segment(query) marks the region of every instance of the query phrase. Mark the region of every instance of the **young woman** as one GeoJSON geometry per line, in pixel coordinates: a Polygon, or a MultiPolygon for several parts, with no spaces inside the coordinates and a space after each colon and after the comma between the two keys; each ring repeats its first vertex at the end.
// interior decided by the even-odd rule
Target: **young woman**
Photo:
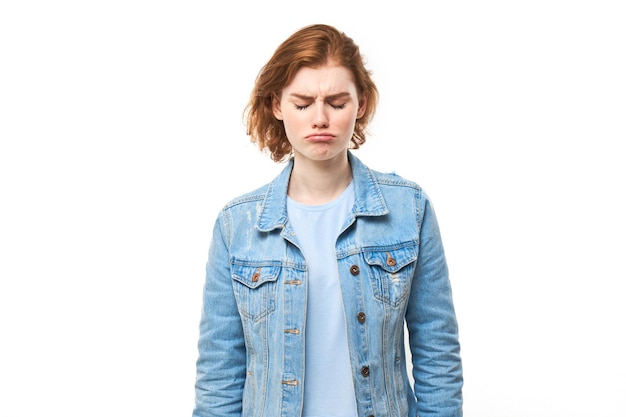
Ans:
{"type": "Polygon", "coordinates": [[[289,161],[280,175],[269,184],[229,202],[218,215],[209,252],[198,348],[195,417],[224,416],[306,417],[407,416],[462,416],[462,372],[457,326],[444,252],[435,215],[428,197],[418,185],[397,175],[375,172],[364,165],[352,152],[365,142],[365,130],[375,111],[378,93],[354,41],[330,25],[314,25],[300,29],[281,44],[259,74],[247,110],[248,131],[252,139],[276,161],[289,161]],[[405,321],[408,330],[414,387],[409,381],[405,359],[405,321]]]}

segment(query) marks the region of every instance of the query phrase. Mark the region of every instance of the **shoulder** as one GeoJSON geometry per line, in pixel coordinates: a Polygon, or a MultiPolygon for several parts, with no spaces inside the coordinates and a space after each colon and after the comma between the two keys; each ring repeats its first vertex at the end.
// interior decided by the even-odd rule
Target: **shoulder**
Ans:
{"type": "Polygon", "coordinates": [[[394,172],[382,172],[375,170],[370,169],[378,184],[382,186],[397,187],[405,187],[413,189],[417,191],[421,191],[422,189],[420,185],[416,182],[412,180],[406,178],[394,172]]]}
{"type": "Polygon", "coordinates": [[[409,189],[407,191],[413,190],[417,192],[421,192],[421,188],[418,183],[394,172],[385,172],[372,168],[364,163],[358,158],[351,153],[349,153],[350,160],[353,167],[353,174],[367,179],[364,181],[370,181],[374,184],[379,187],[391,189],[409,189]]]}
{"type": "Polygon", "coordinates": [[[375,182],[383,195],[387,198],[412,198],[423,202],[428,200],[428,196],[418,182],[407,178],[395,172],[383,172],[370,169],[375,182]]]}
{"type": "Polygon", "coordinates": [[[264,201],[266,197],[271,183],[267,183],[259,187],[254,190],[250,191],[233,198],[224,205],[222,209],[224,212],[242,205],[255,204],[264,201]]]}
{"type": "Polygon", "coordinates": [[[285,166],[279,174],[269,182],[253,190],[240,195],[227,202],[223,207],[222,212],[232,210],[241,207],[247,207],[251,205],[257,206],[262,205],[268,201],[272,201],[276,205],[278,200],[279,201],[283,200],[286,195],[288,183],[293,164],[291,160],[285,166]]]}
{"type": "Polygon", "coordinates": [[[429,211],[434,211],[434,206],[433,201],[425,189],[416,181],[407,178],[395,172],[382,172],[370,169],[374,177],[380,191],[391,211],[396,210],[401,206],[411,202],[416,211],[421,215],[429,211]]]}

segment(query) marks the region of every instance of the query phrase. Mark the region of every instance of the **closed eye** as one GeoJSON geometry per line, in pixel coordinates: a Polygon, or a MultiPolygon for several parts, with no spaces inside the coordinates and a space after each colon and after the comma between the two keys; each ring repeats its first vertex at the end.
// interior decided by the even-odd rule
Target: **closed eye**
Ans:
{"type": "MultiPolygon", "coordinates": [[[[345,103],[343,104],[329,104],[333,109],[338,110],[345,108],[345,103]]],[[[294,105],[296,109],[301,111],[306,109],[310,106],[309,104],[305,105],[298,105],[296,104],[294,105]]]]}

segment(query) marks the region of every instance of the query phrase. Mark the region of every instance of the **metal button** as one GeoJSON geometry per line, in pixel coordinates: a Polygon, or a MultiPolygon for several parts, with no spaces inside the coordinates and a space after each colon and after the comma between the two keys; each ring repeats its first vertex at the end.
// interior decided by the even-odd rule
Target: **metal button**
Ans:
{"type": "Polygon", "coordinates": [[[361,371],[362,376],[364,377],[368,377],[370,374],[370,370],[368,366],[364,366],[361,371]]]}
{"type": "Polygon", "coordinates": [[[359,323],[364,323],[366,318],[366,314],[363,312],[359,312],[357,315],[357,319],[359,323]]]}
{"type": "Polygon", "coordinates": [[[360,269],[357,265],[353,265],[350,267],[350,271],[352,275],[358,275],[360,273],[360,269]]]}
{"type": "Polygon", "coordinates": [[[386,261],[387,265],[392,267],[396,265],[396,261],[388,252],[388,256],[386,261]]]}
{"type": "Polygon", "coordinates": [[[252,276],[251,280],[253,281],[251,282],[258,282],[260,277],[260,267],[252,276]]]}

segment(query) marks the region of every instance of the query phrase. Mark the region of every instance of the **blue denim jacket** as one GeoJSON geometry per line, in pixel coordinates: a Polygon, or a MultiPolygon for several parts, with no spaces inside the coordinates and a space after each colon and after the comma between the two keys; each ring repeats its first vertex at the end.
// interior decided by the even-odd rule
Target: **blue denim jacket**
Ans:
{"type": "MultiPolygon", "coordinates": [[[[419,186],[396,175],[374,172],[349,152],[355,190],[355,206],[335,244],[346,322],[351,366],[359,416],[438,417],[462,417],[462,372],[457,326],[444,252],[435,215],[427,196],[419,186]],[[409,333],[414,389],[408,377],[405,359],[404,321],[409,333]]],[[[307,266],[287,217],[286,192],[293,163],[289,162],[281,174],[271,183],[229,202],[219,214],[214,229],[207,266],[198,349],[195,417],[237,416],[250,417],[300,417],[302,413],[307,281],[307,266]]]]}

